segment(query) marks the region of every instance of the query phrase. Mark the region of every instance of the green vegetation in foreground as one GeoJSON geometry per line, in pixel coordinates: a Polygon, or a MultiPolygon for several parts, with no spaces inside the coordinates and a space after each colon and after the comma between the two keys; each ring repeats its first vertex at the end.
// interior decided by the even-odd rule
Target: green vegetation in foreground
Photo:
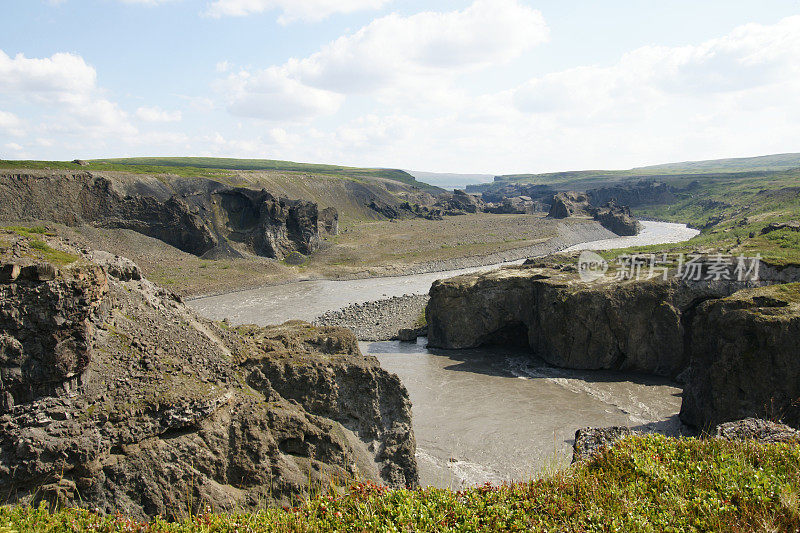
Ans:
{"type": "Polygon", "coordinates": [[[0,523],[11,530],[30,532],[92,531],[113,532],[133,531],[144,532],[380,531],[795,531],[800,525],[800,447],[783,444],[732,443],[720,440],[674,439],[655,435],[627,438],[591,462],[564,470],[539,480],[499,486],[481,486],[462,491],[437,489],[411,490],[389,490],[369,484],[354,485],[343,497],[334,492],[317,496],[294,509],[271,509],[245,514],[201,514],[175,523],[159,519],[144,524],[121,516],[104,517],[80,510],[65,510],[52,515],[43,508],[8,507],[0,509],[0,523]]]}

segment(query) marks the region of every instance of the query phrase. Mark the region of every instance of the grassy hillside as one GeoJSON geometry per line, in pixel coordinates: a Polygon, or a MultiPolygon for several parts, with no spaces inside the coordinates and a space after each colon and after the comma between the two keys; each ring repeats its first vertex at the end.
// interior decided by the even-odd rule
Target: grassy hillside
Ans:
{"type": "Polygon", "coordinates": [[[620,182],[647,179],[665,181],[675,178],[683,178],[689,180],[701,180],[764,177],[794,169],[800,169],[800,153],[791,153],[745,158],[682,162],[634,168],[627,170],[591,170],[533,174],[518,174],[497,176],[494,183],[479,186],[488,190],[510,183],[548,184],[563,189],[587,189],[620,182]]]}
{"type": "Polygon", "coordinates": [[[358,484],[343,493],[336,490],[324,491],[292,508],[268,508],[254,513],[220,514],[202,510],[200,503],[187,501],[187,517],[174,523],[160,518],[146,523],[120,516],[102,516],[79,510],[64,510],[52,515],[44,509],[9,507],[0,509],[0,531],[36,532],[67,531],[209,532],[372,531],[682,531],[796,531],[800,526],[800,446],[783,444],[732,443],[721,440],[671,439],[656,435],[627,438],[595,460],[531,481],[499,486],[486,485],[459,491],[427,488],[422,490],[390,490],[370,484],[358,484]]]}
{"type": "Polygon", "coordinates": [[[0,169],[17,170],[90,171],[99,175],[105,172],[129,175],[155,176],[168,185],[170,180],[185,178],[205,178],[232,186],[248,187],[267,190],[276,196],[313,201],[322,208],[333,207],[339,212],[341,222],[346,225],[354,221],[373,220],[380,217],[367,206],[372,199],[391,205],[406,200],[406,196],[421,193],[436,193],[443,190],[422,182],[401,170],[381,169],[367,169],[295,163],[282,161],[203,158],[135,158],[90,161],[88,166],[62,161],[38,161],[0,160],[0,169]]]}
{"type": "Polygon", "coordinates": [[[800,153],[788,153],[753,157],[696,161],[691,161],[642,167],[632,170],[637,171],[680,173],[703,172],[737,172],[760,171],[779,171],[800,168],[800,153]]]}
{"type": "Polygon", "coordinates": [[[123,168],[130,167],[152,167],[179,169],[194,169],[268,171],[297,172],[309,174],[331,175],[365,179],[387,179],[428,190],[438,190],[438,188],[416,180],[413,176],[402,170],[390,169],[361,168],[319,164],[300,163],[277,160],[254,159],[213,158],[207,157],[155,157],[151,158],[117,158],[97,160],[92,160],[90,165],[101,164],[108,164],[123,168]]]}

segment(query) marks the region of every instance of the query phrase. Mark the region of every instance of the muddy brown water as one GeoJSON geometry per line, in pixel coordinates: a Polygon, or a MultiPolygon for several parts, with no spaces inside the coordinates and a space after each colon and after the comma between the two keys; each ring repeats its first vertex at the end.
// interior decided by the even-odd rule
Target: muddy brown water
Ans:
{"type": "MultiPolygon", "coordinates": [[[[427,350],[424,337],[413,343],[389,342],[360,342],[362,352],[376,356],[385,369],[398,375],[408,390],[413,406],[413,419],[421,484],[427,486],[459,488],[476,484],[527,479],[569,463],[575,430],[585,427],[622,425],[673,432],[679,431],[677,416],[681,402],[679,385],[659,378],[600,371],[571,371],[550,367],[523,351],[492,348],[453,351],[427,350]]],[[[398,277],[342,281],[308,281],[238,292],[194,300],[188,303],[201,314],[216,320],[227,318],[233,323],[273,324],[290,319],[311,320],[328,310],[393,296],[426,293],[434,280],[497,267],[493,266],[398,277]]],[[[679,224],[644,222],[644,229],[638,236],[585,243],[572,249],[611,249],[637,245],[679,242],[693,237],[698,232],[679,224]]]]}

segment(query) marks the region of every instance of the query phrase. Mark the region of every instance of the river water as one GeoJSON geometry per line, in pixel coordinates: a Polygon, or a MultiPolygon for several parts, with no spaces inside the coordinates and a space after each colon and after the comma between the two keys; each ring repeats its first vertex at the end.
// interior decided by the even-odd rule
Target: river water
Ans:
{"type": "MultiPolygon", "coordinates": [[[[395,341],[360,343],[362,353],[376,356],[383,368],[398,375],[408,390],[413,406],[413,418],[421,485],[456,488],[477,484],[527,479],[570,462],[573,433],[579,428],[618,425],[677,432],[681,390],[677,384],[658,378],[603,371],[571,371],[550,367],[523,351],[492,348],[451,351],[426,349],[424,337],[412,344],[395,341]]],[[[227,318],[233,323],[272,324],[295,318],[311,320],[328,310],[396,295],[426,293],[434,280],[497,267],[493,266],[408,276],[347,281],[307,281],[193,300],[189,304],[202,314],[216,320],[227,318]]],[[[643,222],[643,231],[637,236],[585,243],[571,249],[609,249],[638,245],[680,242],[698,233],[677,223],[643,222]]]]}
{"type": "MultiPolygon", "coordinates": [[[[227,319],[234,325],[249,323],[260,325],[276,324],[291,319],[312,320],[329,310],[335,310],[356,303],[360,303],[407,294],[424,294],[428,292],[433,281],[467,273],[490,270],[500,265],[485,266],[404,276],[373,278],[341,281],[323,280],[302,281],[194,299],[187,303],[202,315],[215,320],[227,319]]],[[[643,221],[643,229],[638,235],[585,243],[574,246],[567,250],[620,248],[638,245],[672,243],[687,240],[700,233],[681,224],[643,221]]],[[[522,263],[518,260],[504,264],[522,263]]]]}

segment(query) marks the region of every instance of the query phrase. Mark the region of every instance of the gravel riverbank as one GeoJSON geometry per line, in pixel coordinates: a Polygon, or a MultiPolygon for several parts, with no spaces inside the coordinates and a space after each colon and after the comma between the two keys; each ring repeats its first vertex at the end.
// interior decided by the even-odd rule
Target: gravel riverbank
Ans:
{"type": "Polygon", "coordinates": [[[413,329],[422,315],[429,299],[428,294],[422,295],[407,295],[363,303],[357,303],[338,310],[326,312],[314,321],[315,325],[326,326],[338,326],[348,328],[354,331],[359,340],[366,341],[388,340],[396,338],[400,329],[413,329]]]}

